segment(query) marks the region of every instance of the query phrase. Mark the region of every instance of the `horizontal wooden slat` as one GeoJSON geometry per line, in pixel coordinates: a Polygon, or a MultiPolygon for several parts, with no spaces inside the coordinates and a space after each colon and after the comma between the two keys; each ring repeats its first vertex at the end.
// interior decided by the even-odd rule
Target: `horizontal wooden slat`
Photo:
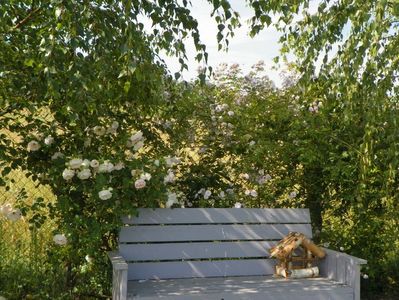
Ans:
{"type": "Polygon", "coordinates": [[[261,209],[251,208],[247,209],[243,208],[185,208],[165,209],[167,208],[151,209],[142,208],[138,210],[139,214],[138,217],[132,216],[123,218],[123,222],[127,224],[196,224],[219,223],[310,223],[309,209],[261,209]]]}
{"type": "Polygon", "coordinates": [[[204,242],[200,243],[196,242],[190,243],[169,243],[153,245],[155,244],[120,244],[119,251],[126,261],[139,261],[162,260],[187,259],[216,258],[228,258],[251,257],[268,257],[269,254],[268,250],[278,242],[268,241],[256,242],[204,242]]]}
{"type": "Polygon", "coordinates": [[[255,225],[179,225],[157,226],[152,225],[134,226],[126,226],[121,228],[119,239],[120,243],[133,242],[160,242],[183,241],[205,241],[228,240],[257,240],[280,239],[292,231],[300,232],[311,238],[312,234],[310,224],[260,224],[255,225]]]}
{"type": "Polygon", "coordinates": [[[272,259],[257,259],[251,260],[231,260],[209,261],[193,261],[171,262],[129,263],[128,280],[155,279],[179,278],[208,277],[237,276],[258,275],[268,275],[273,274],[276,261],[272,259]]]}
{"type": "Polygon", "coordinates": [[[353,300],[353,291],[349,286],[341,285],[324,278],[293,279],[287,280],[283,278],[273,278],[270,276],[244,276],[240,277],[216,278],[201,278],[158,280],[138,281],[129,281],[128,286],[128,294],[135,299],[140,299],[153,300],[160,299],[174,300],[178,299],[185,300],[219,299],[234,300],[288,300],[286,299],[305,300],[313,299],[322,300],[353,300]]]}

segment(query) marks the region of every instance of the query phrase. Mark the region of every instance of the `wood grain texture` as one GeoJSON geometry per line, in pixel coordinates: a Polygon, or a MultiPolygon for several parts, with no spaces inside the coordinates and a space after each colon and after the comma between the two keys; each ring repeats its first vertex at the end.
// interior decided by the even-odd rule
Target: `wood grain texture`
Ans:
{"type": "Polygon", "coordinates": [[[251,257],[269,257],[269,249],[276,244],[276,242],[268,241],[257,242],[202,242],[182,243],[148,244],[120,244],[119,251],[124,258],[128,261],[139,261],[162,260],[197,259],[206,258],[228,258],[251,257]]]}
{"type": "Polygon", "coordinates": [[[275,260],[269,259],[249,259],[245,260],[232,260],[210,261],[187,261],[136,263],[129,263],[128,280],[158,279],[181,278],[193,278],[237,276],[262,275],[271,275],[274,271],[275,260]]]}
{"type": "Polygon", "coordinates": [[[176,299],[216,299],[235,300],[239,299],[264,300],[280,300],[295,299],[306,300],[310,299],[325,300],[353,300],[353,292],[351,288],[336,283],[322,278],[316,278],[289,280],[272,278],[268,276],[248,276],[243,277],[213,278],[178,279],[140,282],[130,280],[128,288],[130,299],[165,299],[169,300],[176,299]]]}
{"type": "Polygon", "coordinates": [[[159,242],[182,241],[200,241],[235,240],[253,240],[280,239],[292,231],[304,233],[308,237],[312,237],[311,224],[257,224],[255,225],[179,225],[157,226],[150,225],[136,226],[126,226],[121,228],[119,238],[119,242],[123,243],[130,242],[159,242]]]}
{"type": "Polygon", "coordinates": [[[308,209],[277,209],[237,208],[182,208],[168,209],[164,208],[152,209],[143,208],[138,210],[138,216],[124,217],[123,222],[127,224],[192,224],[227,223],[310,223],[310,215],[308,209]]]}
{"type": "Polygon", "coordinates": [[[128,272],[128,265],[118,251],[108,252],[108,255],[111,261],[113,269],[112,286],[112,296],[113,300],[127,300],[127,294],[128,272]]]}

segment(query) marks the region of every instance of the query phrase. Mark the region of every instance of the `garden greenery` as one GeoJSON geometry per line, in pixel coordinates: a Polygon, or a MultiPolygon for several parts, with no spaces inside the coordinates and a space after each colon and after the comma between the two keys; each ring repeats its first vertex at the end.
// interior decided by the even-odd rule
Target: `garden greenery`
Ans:
{"type": "MultiPolygon", "coordinates": [[[[21,172],[38,184],[48,186],[56,200],[47,202],[43,197],[33,197],[23,188],[14,201],[1,204],[2,235],[11,235],[12,227],[27,223],[32,236],[32,242],[43,254],[43,264],[33,263],[36,271],[29,277],[28,267],[13,257],[1,257],[0,289],[9,299],[44,298],[105,297],[110,294],[110,270],[105,253],[115,248],[121,216],[135,214],[137,207],[308,207],[311,211],[316,240],[369,260],[369,269],[364,271],[372,284],[363,286],[373,292],[383,292],[397,287],[399,278],[398,236],[397,83],[397,21],[399,6],[392,1],[321,1],[316,12],[308,12],[309,1],[247,1],[254,11],[251,31],[253,35],[276,19],[275,24],[283,34],[281,40],[283,54],[294,53],[296,60],[283,88],[277,89],[268,78],[262,63],[255,64],[249,74],[242,74],[239,65],[222,65],[208,81],[205,76],[213,69],[201,72],[198,81],[183,83],[173,79],[159,55],[163,51],[178,57],[182,69],[187,69],[185,43],[193,42],[197,50],[196,60],[207,63],[206,47],[200,40],[197,21],[190,16],[189,1],[99,1],[9,1],[0,6],[0,183],[7,191],[14,185],[13,172],[21,172]],[[148,18],[153,25],[149,30],[142,18],[148,18]],[[37,246],[39,235],[44,246],[37,246]]],[[[225,48],[239,23],[238,15],[226,0],[212,1],[219,49],[225,48]]],[[[1,239],[18,244],[13,235],[10,239],[1,239]]],[[[5,254],[8,245],[0,244],[5,254]]]]}

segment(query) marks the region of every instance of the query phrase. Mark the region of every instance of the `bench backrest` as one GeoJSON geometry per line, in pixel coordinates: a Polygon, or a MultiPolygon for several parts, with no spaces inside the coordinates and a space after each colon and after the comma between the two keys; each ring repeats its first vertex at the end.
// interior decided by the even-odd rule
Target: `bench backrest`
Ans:
{"type": "Polygon", "coordinates": [[[153,279],[207,277],[259,275],[268,275],[273,274],[275,261],[269,258],[268,249],[274,245],[283,237],[292,231],[300,232],[311,238],[312,234],[308,209],[255,209],[233,208],[202,208],[162,209],[139,209],[139,217],[124,217],[125,226],[121,228],[119,239],[119,251],[129,264],[128,280],[153,279]]]}

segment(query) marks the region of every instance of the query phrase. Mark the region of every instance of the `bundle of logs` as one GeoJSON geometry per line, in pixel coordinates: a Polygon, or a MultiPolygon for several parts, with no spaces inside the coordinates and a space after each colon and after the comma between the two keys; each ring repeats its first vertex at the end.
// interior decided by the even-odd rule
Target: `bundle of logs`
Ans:
{"type": "Polygon", "coordinates": [[[325,257],[325,252],[311,241],[304,234],[296,232],[290,232],[287,236],[282,239],[278,244],[270,249],[270,256],[278,260],[275,271],[275,275],[287,278],[298,278],[315,277],[319,275],[319,268],[313,264],[319,259],[325,257]]]}

